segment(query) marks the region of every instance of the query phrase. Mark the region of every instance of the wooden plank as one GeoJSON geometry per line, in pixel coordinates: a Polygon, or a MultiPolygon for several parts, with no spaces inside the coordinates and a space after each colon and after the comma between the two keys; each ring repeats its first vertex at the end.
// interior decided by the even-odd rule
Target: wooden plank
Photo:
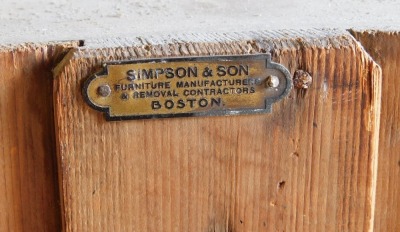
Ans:
{"type": "Polygon", "coordinates": [[[18,46],[8,47],[0,46],[0,189],[0,231],[57,231],[61,230],[60,217],[59,194],[57,186],[55,145],[53,117],[52,84],[52,67],[60,60],[60,56],[65,52],[66,48],[75,43],[65,43],[41,45],[26,44],[18,46]]]}
{"type": "Polygon", "coordinates": [[[353,35],[358,39],[373,58],[382,68],[383,83],[382,84],[382,99],[381,118],[379,140],[379,160],[376,196],[375,221],[375,231],[400,231],[400,196],[400,144],[399,140],[400,132],[400,104],[399,104],[400,90],[400,32],[358,31],[352,31],[353,35]]]}
{"type": "Polygon", "coordinates": [[[144,37],[124,40],[86,41],[87,46],[72,50],[55,71],[54,95],[57,147],[62,195],[64,231],[358,231],[372,231],[377,158],[381,78],[380,69],[347,31],[311,30],[299,33],[294,31],[182,35],[167,37],[144,37]],[[272,114],[223,117],[182,118],[111,122],[106,122],[101,114],[88,106],[81,95],[82,82],[100,68],[103,61],[156,57],[266,53],[271,51],[274,61],[286,65],[292,74],[299,69],[307,71],[314,77],[310,90],[293,90],[290,96],[275,105],[272,114]]]}

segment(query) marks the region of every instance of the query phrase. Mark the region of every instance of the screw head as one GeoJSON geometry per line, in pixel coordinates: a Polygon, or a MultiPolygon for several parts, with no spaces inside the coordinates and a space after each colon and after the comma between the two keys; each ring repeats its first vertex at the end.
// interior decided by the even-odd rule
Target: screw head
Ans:
{"type": "Polygon", "coordinates": [[[279,86],[279,78],[276,76],[270,75],[272,76],[268,76],[266,80],[266,87],[271,88],[275,88],[279,86]]]}
{"type": "Polygon", "coordinates": [[[302,70],[297,70],[294,75],[293,79],[293,83],[296,88],[301,89],[307,89],[311,86],[313,79],[311,75],[307,72],[302,70]]]}
{"type": "Polygon", "coordinates": [[[102,85],[100,86],[99,86],[97,90],[97,94],[102,97],[108,97],[111,93],[111,89],[109,85],[102,85]]]}

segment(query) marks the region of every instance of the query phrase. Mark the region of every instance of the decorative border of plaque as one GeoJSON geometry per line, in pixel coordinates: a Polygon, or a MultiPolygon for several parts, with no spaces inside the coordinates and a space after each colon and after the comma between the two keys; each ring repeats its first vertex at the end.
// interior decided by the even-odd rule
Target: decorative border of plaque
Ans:
{"type": "Polygon", "coordinates": [[[255,55],[223,56],[186,57],[172,58],[140,59],[127,61],[105,62],[103,71],[95,74],[85,81],[82,90],[85,101],[93,108],[104,113],[107,120],[143,119],[156,118],[203,116],[232,115],[244,114],[267,113],[272,112],[272,104],[288,95],[292,87],[292,79],[288,70],[282,65],[272,62],[270,54],[259,54],[255,55]]]}

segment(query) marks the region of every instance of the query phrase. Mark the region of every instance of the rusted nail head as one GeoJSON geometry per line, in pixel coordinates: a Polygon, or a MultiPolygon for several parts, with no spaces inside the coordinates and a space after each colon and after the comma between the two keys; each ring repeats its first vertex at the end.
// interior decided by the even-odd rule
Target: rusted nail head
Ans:
{"type": "Polygon", "coordinates": [[[293,82],[293,83],[296,88],[303,89],[307,89],[311,86],[312,82],[312,78],[311,76],[308,72],[301,70],[297,70],[294,75],[293,82]]]}

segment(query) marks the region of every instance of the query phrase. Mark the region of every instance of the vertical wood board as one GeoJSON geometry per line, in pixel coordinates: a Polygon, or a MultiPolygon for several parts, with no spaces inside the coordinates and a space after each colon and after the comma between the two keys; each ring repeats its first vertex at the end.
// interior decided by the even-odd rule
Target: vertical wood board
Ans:
{"type": "Polygon", "coordinates": [[[100,41],[86,41],[87,46],[72,50],[55,70],[54,95],[57,147],[61,183],[64,231],[356,231],[372,230],[377,158],[381,78],[381,70],[346,31],[299,31],[235,33],[140,38],[100,41]],[[299,69],[309,72],[314,80],[309,90],[292,90],[290,96],[275,105],[271,114],[224,117],[208,117],[106,122],[102,114],[92,109],[82,100],[81,89],[83,81],[99,69],[104,61],[157,57],[252,54],[271,52],[274,61],[285,65],[292,74],[299,69]]]}
{"type": "Polygon", "coordinates": [[[375,231],[400,231],[400,195],[400,100],[400,33],[396,32],[374,31],[357,32],[353,31],[353,35],[359,40],[366,50],[382,68],[382,90],[380,131],[379,138],[379,160],[376,196],[375,219],[375,231]]]}
{"type": "Polygon", "coordinates": [[[0,46],[0,231],[61,231],[59,198],[55,147],[52,91],[52,69],[69,47],[76,46],[75,42],[68,43],[26,44],[10,47],[0,46]]]}

